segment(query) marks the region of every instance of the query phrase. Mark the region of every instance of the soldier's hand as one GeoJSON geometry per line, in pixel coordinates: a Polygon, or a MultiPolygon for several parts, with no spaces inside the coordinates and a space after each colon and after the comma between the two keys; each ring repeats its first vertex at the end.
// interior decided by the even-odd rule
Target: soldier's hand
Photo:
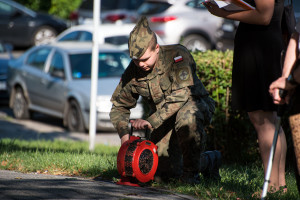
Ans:
{"type": "Polygon", "coordinates": [[[141,119],[138,119],[134,120],[130,120],[131,125],[137,130],[141,130],[144,129],[149,128],[149,129],[153,127],[151,125],[148,121],[141,119]]]}
{"type": "Polygon", "coordinates": [[[121,145],[128,140],[129,140],[129,134],[127,134],[121,137],[121,145]]]}

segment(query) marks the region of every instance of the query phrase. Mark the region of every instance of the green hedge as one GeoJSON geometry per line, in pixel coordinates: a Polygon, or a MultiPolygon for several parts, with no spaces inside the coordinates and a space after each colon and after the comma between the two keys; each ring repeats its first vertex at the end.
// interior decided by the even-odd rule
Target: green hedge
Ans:
{"type": "Polygon", "coordinates": [[[255,131],[248,118],[247,114],[243,112],[232,111],[230,106],[231,102],[231,80],[232,70],[233,52],[228,50],[224,52],[213,50],[212,51],[200,52],[194,52],[192,54],[197,65],[197,75],[203,83],[213,99],[216,101],[216,109],[212,123],[207,129],[208,136],[207,149],[210,150],[217,149],[221,151],[224,158],[228,161],[252,162],[259,159],[257,140],[255,131]]]}

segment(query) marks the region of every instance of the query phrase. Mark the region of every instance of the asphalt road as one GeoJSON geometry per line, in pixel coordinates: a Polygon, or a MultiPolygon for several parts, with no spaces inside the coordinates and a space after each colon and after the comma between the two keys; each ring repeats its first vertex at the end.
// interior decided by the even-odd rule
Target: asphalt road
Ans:
{"type": "MultiPolygon", "coordinates": [[[[33,119],[34,120],[18,120],[14,119],[11,109],[6,106],[0,106],[0,139],[5,138],[15,138],[29,140],[37,140],[41,139],[48,140],[53,140],[57,139],[62,140],[81,141],[85,141],[89,142],[89,133],[74,133],[68,131],[64,128],[62,124],[62,120],[57,118],[51,117],[44,115],[35,113],[33,119]]],[[[118,134],[115,132],[96,132],[95,144],[100,144],[119,146],[120,144],[120,140],[118,134]]]]}
{"type": "Polygon", "coordinates": [[[0,200],[9,199],[19,199],[17,200],[26,199],[30,200],[51,199],[107,199],[111,200],[116,199],[128,199],[143,200],[141,199],[166,200],[170,199],[174,200],[187,199],[191,200],[195,198],[185,195],[177,194],[170,191],[148,187],[135,187],[119,185],[114,183],[97,179],[88,179],[77,177],[57,176],[53,175],[37,174],[33,173],[27,174],[12,171],[0,170],[0,200]]]}

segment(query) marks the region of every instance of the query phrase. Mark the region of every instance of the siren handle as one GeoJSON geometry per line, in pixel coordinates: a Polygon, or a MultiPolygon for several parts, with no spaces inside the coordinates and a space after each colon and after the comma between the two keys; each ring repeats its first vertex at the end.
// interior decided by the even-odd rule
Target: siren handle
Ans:
{"type": "Polygon", "coordinates": [[[145,136],[146,140],[149,140],[150,138],[149,129],[147,125],[145,127],[144,125],[145,131],[145,136]]]}
{"type": "MultiPolygon", "coordinates": [[[[144,126],[145,130],[145,139],[148,140],[150,139],[149,129],[147,125],[144,126]]],[[[131,130],[129,134],[131,136],[132,136],[134,127],[131,125],[131,130]]]]}

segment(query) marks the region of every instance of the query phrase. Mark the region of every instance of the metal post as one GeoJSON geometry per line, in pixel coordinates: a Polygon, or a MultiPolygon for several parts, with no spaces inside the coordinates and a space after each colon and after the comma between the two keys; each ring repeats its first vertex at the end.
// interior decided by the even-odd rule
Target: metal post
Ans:
{"type": "Polygon", "coordinates": [[[98,64],[99,44],[99,30],[100,10],[100,4],[101,0],[94,0],[93,17],[93,25],[94,23],[93,32],[93,43],[92,56],[91,77],[91,85],[90,106],[90,110],[89,131],[89,150],[93,151],[94,149],[95,144],[96,126],[96,104],[97,94],[98,74],[98,64]]]}

